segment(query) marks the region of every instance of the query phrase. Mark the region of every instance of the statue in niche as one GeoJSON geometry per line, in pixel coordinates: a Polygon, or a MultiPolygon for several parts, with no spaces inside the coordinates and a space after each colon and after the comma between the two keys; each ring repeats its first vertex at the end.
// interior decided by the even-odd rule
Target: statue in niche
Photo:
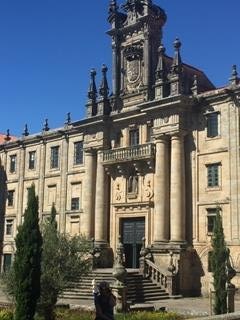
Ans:
{"type": "Polygon", "coordinates": [[[131,175],[128,179],[128,193],[137,194],[138,192],[138,176],[134,175],[131,175]]]}

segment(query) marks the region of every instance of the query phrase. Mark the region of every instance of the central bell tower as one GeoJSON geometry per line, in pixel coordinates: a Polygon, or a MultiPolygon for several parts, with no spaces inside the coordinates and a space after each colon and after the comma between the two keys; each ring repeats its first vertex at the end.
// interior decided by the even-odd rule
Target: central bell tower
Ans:
{"type": "Polygon", "coordinates": [[[119,7],[116,0],[110,0],[108,21],[111,23],[111,29],[108,33],[112,39],[112,56],[113,60],[112,67],[113,95],[115,99],[115,110],[126,108],[151,99],[153,95],[153,87],[155,78],[155,74],[158,58],[158,47],[160,46],[162,37],[162,28],[165,23],[167,18],[163,9],[153,4],[151,0],[128,0],[119,7]]]}

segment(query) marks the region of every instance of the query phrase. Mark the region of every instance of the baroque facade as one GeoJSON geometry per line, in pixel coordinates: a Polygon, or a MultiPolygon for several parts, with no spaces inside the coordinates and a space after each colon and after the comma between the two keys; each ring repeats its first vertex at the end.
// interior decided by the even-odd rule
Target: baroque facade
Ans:
{"type": "Polygon", "coordinates": [[[108,20],[112,27],[108,33],[112,40],[112,93],[109,94],[106,65],[102,65],[102,79],[98,89],[96,83],[96,70],[91,70],[85,119],[72,123],[69,114],[64,127],[50,131],[47,120],[41,133],[30,135],[26,127],[23,136],[15,141],[5,141],[0,146],[1,203],[2,239],[2,270],[10,263],[14,252],[14,239],[18,226],[22,221],[27,202],[28,188],[34,183],[38,195],[41,220],[50,214],[51,206],[55,202],[59,231],[73,234],[83,234],[94,241],[95,247],[100,250],[99,267],[111,267],[119,236],[125,249],[125,263],[127,268],[138,268],[140,253],[143,241],[151,254],[153,263],[163,271],[169,269],[169,260],[179,275],[179,294],[200,294],[208,291],[211,278],[209,259],[211,251],[211,239],[217,207],[221,210],[226,241],[231,253],[231,263],[236,270],[240,271],[240,226],[239,127],[239,109],[240,87],[237,72],[234,65],[229,83],[225,88],[217,89],[203,72],[183,62],[181,56],[181,43],[178,38],[174,41],[174,57],[167,56],[162,41],[162,28],[167,18],[164,10],[150,1],[126,0],[119,10],[116,1],[110,0],[108,20]]]}

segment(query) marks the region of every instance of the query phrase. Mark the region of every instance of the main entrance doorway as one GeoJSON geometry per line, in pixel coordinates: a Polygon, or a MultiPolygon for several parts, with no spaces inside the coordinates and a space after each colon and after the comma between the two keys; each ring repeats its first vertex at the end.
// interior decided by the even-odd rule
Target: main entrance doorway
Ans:
{"type": "Polygon", "coordinates": [[[125,267],[128,268],[139,268],[139,264],[140,252],[142,244],[142,239],[145,235],[145,219],[143,218],[136,218],[131,219],[122,219],[122,232],[121,230],[122,236],[122,240],[124,248],[125,256],[125,267]]]}

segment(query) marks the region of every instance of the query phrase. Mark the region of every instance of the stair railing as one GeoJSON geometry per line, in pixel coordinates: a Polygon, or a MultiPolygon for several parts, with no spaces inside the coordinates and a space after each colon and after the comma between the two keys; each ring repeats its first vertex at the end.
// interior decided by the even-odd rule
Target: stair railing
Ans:
{"type": "Polygon", "coordinates": [[[166,292],[170,295],[174,295],[178,294],[178,273],[176,272],[176,268],[173,263],[173,254],[174,253],[170,252],[170,263],[168,267],[166,268],[158,266],[153,262],[153,258],[150,249],[145,247],[145,238],[143,238],[142,241],[143,244],[141,249],[139,263],[140,261],[140,273],[144,276],[142,277],[147,278],[158,285],[162,288],[166,290],[166,292]]]}
{"type": "Polygon", "coordinates": [[[144,259],[144,272],[143,276],[146,278],[150,279],[153,283],[155,283],[165,289],[168,294],[171,295],[176,295],[177,293],[177,274],[171,272],[167,269],[159,267],[155,263],[148,259],[144,259]]]}

